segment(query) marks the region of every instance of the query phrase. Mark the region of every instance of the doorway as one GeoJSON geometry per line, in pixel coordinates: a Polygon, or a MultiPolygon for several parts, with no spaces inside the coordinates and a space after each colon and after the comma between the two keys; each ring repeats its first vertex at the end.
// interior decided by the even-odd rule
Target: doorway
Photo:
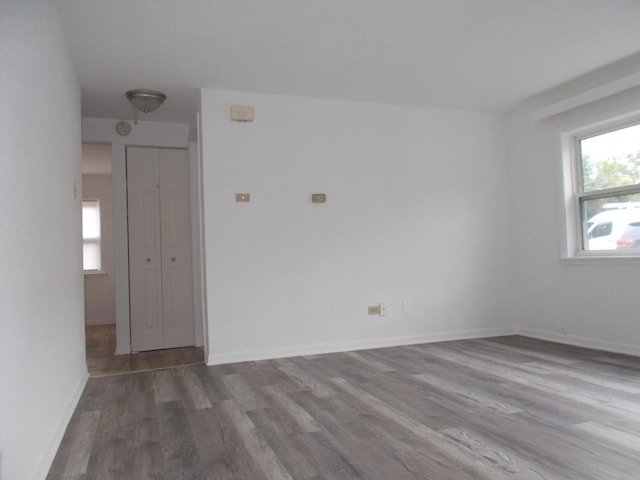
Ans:
{"type": "MultiPolygon", "coordinates": [[[[91,376],[98,376],[154,369],[205,362],[203,348],[194,346],[133,354],[129,353],[116,355],[116,310],[115,293],[117,279],[116,270],[118,263],[114,257],[118,249],[114,249],[114,215],[112,161],[112,145],[108,143],[84,143],[82,161],[83,187],[83,200],[87,200],[87,207],[98,214],[98,228],[83,233],[83,256],[93,254],[93,264],[90,259],[84,276],[85,292],[85,311],[86,355],[88,371],[91,376]]],[[[87,222],[83,220],[83,227],[87,222]]]]}
{"type": "Polygon", "coordinates": [[[111,144],[82,143],[82,193],[83,259],[86,345],[87,364],[90,371],[96,369],[100,359],[113,354],[115,350],[115,287],[114,264],[113,207],[111,144]]]}

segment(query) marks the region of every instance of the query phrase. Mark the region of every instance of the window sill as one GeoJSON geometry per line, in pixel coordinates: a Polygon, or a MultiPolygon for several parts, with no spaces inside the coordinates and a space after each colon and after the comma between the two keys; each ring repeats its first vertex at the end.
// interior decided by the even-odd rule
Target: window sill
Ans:
{"type": "Polygon", "coordinates": [[[581,256],[567,257],[561,257],[559,261],[561,265],[572,266],[633,266],[635,267],[640,266],[640,255],[579,255],[581,256]]]}
{"type": "Polygon", "coordinates": [[[84,276],[107,276],[108,274],[109,273],[101,270],[89,270],[87,271],[83,271],[84,276]]]}

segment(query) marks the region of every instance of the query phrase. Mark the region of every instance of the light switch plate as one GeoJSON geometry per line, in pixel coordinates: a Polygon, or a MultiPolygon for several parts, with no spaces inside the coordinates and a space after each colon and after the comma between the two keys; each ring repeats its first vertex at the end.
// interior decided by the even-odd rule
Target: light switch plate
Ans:
{"type": "Polygon", "coordinates": [[[236,193],[236,202],[242,202],[246,203],[250,202],[250,194],[248,193],[236,193]]]}
{"type": "Polygon", "coordinates": [[[322,193],[316,193],[312,194],[312,202],[315,203],[325,203],[326,201],[326,194],[322,193]]]}

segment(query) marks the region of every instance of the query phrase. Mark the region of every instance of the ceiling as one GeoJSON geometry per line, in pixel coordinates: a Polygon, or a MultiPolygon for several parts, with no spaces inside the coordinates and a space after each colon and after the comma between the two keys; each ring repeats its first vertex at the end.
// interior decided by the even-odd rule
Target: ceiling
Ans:
{"type": "Polygon", "coordinates": [[[166,92],[168,99],[158,111],[143,116],[146,120],[192,122],[198,108],[200,87],[493,112],[504,111],[528,97],[636,52],[640,49],[640,0],[186,0],[59,0],[69,46],[82,90],[83,116],[130,119],[135,115],[123,94],[131,88],[150,88],[166,92]]]}

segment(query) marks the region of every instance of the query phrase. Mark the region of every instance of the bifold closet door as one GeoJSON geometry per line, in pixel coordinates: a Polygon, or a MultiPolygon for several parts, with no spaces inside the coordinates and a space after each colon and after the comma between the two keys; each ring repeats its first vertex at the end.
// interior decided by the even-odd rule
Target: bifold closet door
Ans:
{"type": "Polygon", "coordinates": [[[131,338],[132,351],[139,351],[170,348],[194,345],[192,266],[188,154],[187,150],[132,147],[127,147],[127,182],[131,338]]]}

